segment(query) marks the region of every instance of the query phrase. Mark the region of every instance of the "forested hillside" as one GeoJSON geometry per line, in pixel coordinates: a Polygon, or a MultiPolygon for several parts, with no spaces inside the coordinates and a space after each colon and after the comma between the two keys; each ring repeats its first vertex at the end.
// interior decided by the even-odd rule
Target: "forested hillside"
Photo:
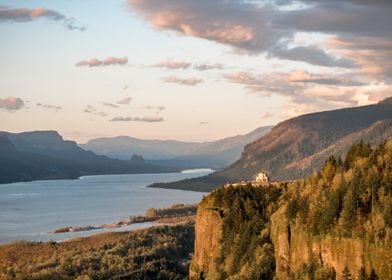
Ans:
{"type": "Polygon", "coordinates": [[[368,144],[362,142],[351,147],[344,160],[331,157],[327,160],[323,168],[306,179],[287,183],[275,183],[265,187],[236,187],[230,186],[216,190],[203,200],[199,207],[196,219],[196,237],[195,252],[190,275],[192,279],[260,279],[340,279],[390,279],[392,268],[390,260],[392,256],[392,141],[373,148],[368,144]]]}
{"type": "Polygon", "coordinates": [[[154,187],[210,191],[218,186],[226,183],[252,179],[259,171],[267,171],[272,179],[276,181],[298,179],[309,176],[314,170],[318,170],[329,156],[343,156],[352,144],[363,140],[376,146],[386,139],[392,139],[392,103],[387,100],[378,104],[309,114],[290,119],[280,123],[273,128],[271,132],[246,146],[239,160],[225,169],[201,178],[192,179],[166,184],[155,184],[154,187]]]}

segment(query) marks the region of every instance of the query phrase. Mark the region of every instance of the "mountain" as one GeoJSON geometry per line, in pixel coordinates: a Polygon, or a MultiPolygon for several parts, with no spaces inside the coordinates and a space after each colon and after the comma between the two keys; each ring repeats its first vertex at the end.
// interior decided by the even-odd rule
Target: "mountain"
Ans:
{"type": "Polygon", "coordinates": [[[111,159],[105,156],[100,156],[82,149],[73,141],[65,141],[56,131],[35,131],[31,132],[18,133],[0,132],[0,183],[5,183],[21,181],[28,181],[42,179],[76,178],[82,175],[105,174],[149,173],[166,172],[172,172],[177,171],[177,169],[152,165],[139,160],[130,160],[126,161],[111,159]]]}
{"type": "Polygon", "coordinates": [[[153,187],[173,188],[209,191],[224,183],[250,179],[261,170],[268,172],[272,180],[288,180],[300,178],[310,175],[313,170],[318,168],[329,155],[340,155],[345,152],[352,143],[362,140],[367,140],[376,145],[392,136],[391,122],[392,118],[392,103],[389,99],[374,105],[307,114],[281,122],[271,130],[271,132],[246,146],[240,159],[233,164],[221,171],[216,172],[205,177],[181,181],[168,184],[154,184],[153,187]]]}
{"type": "Polygon", "coordinates": [[[109,157],[121,159],[129,159],[134,153],[143,156],[149,163],[176,167],[181,168],[193,168],[204,167],[219,168],[227,166],[237,160],[240,156],[241,152],[245,145],[259,138],[269,132],[272,127],[267,127],[261,127],[247,134],[227,138],[212,142],[196,143],[198,142],[184,142],[169,140],[143,140],[126,136],[122,136],[111,138],[100,138],[94,139],[85,144],[78,145],[84,149],[92,151],[109,157]]]}

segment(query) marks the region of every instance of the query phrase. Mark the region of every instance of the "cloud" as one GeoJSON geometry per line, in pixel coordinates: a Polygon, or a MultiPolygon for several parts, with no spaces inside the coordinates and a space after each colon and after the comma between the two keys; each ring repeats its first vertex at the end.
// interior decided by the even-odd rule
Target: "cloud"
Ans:
{"type": "Polygon", "coordinates": [[[353,68],[356,66],[354,61],[346,58],[337,58],[314,46],[301,46],[299,47],[290,48],[284,47],[278,47],[274,49],[270,50],[269,54],[276,57],[289,60],[306,62],[310,64],[329,67],[334,67],[353,68]]]}
{"type": "Polygon", "coordinates": [[[24,8],[20,8],[14,9],[7,7],[0,7],[0,22],[8,21],[15,22],[28,22],[37,20],[41,18],[54,21],[61,21],[67,29],[72,30],[76,30],[83,31],[88,27],[84,26],[79,26],[75,24],[75,19],[66,16],[56,11],[39,7],[34,9],[24,8]]]}
{"type": "Polygon", "coordinates": [[[224,75],[224,77],[227,81],[238,84],[243,85],[249,92],[256,93],[268,96],[275,94],[286,96],[297,96],[301,94],[305,91],[313,88],[316,86],[326,86],[353,87],[362,86],[367,84],[356,80],[350,75],[346,75],[342,74],[338,75],[327,75],[313,74],[304,70],[297,70],[287,73],[274,72],[266,74],[259,74],[259,75],[248,72],[238,72],[224,75]]]}
{"type": "Polygon", "coordinates": [[[112,103],[108,102],[101,102],[101,104],[107,107],[116,108],[120,107],[112,103]]]}
{"type": "Polygon", "coordinates": [[[267,112],[263,112],[260,117],[263,119],[267,119],[273,116],[271,113],[267,112]]]}
{"type": "Polygon", "coordinates": [[[133,120],[133,118],[129,117],[115,117],[109,121],[114,122],[129,122],[133,120]]]}
{"type": "Polygon", "coordinates": [[[126,97],[116,102],[116,104],[127,105],[129,105],[132,99],[132,97],[126,97]]]}
{"type": "Polygon", "coordinates": [[[163,81],[167,83],[173,83],[181,85],[190,86],[195,86],[198,84],[203,83],[203,81],[204,80],[193,77],[187,78],[181,78],[175,76],[171,76],[163,78],[163,81]]]}
{"type": "Polygon", "coordinates": [[[99,111],[94,107],[90,105],[87,105],[85,109],[84,108],[84,112],[89,114],[96,115],[101,117],[105,117],[108,115],[105,112],[101,111],[99,111]]]}
{"type": "Polygon", "coordinates": [[[108,57],[103,61],[103,65],[124,65],[128,63],[128,57],[118,57],[120,58],[112,57],[108,57]]]}
{"type": "Polygon", "coordinates": [[[166,109],[166,107],[164,106],[152,106],[148,105],[144,107],[145,109],[150,110],[162,111],[166,109]]]}
{"type": "Polygon", "coordinates": [[[355,61],[361,68],[362,72],[374,78],[392,81],[392,41],[391,37],[386,38],[356,37],[338,37],[331,38],[328,42],[329,47],[336,49],[343,55],[355,61]]]}
{"type": "Polygon", "coordinates": [[[392,97],[392,86],[390,85],[383,85],[379,87],[380,88],[365,91],[364,95],[365,94],[367,96],[368,100],[372,102],[372,103],[381,101],[386,99],[387,98],[392,97]]]}
{"type": "Polygon", "coordinates": [[[200,63],[202,64],[198,64],[193,67],[196,70],[200,71],[204,71],[216,69],[220,69],[221,70],[225,68],[225,65],[218,63],[212,64],[204,63],[200,63]]]}
{"type": "Polygon", "coordinates": [[[203,121],[198,124],[202,125],[208,125],[210,123],[206,122],[203,121]]]}
{"type": "Polygon", "coordinates": [[[354,106],[358,104],[356,97],[357,91],[359,87],[357,83],[348,79],[345,75],[332,78],[324,77],[326,76],[312,74],[306,71],[294,71],[290,73],[281,73],[255,74],[247,72],[241,72],[224,75],[224,77],[227,81],[241,85],[251,93],[259,94],[263,96],[279,95],[287,98],[288,104],[292,104],[293,110],[296,105],[308,105],[299,107],[305,112],[304,107],[310,110],[323,110],[347,106],[354,106]]]}
{"type": "Polygon", "coordinates": [[[151,66],[157,68],[164,68],[173,70],[176,69],[188,69],[192,64],[188,62],[184,61],[164,61],[155,64],[151,66]]]}
{"type": "Polygon", "coordinates": [[[0,109],[4,109],[10,111],[14,111],[19,110],[23,108],[25,104],[23,100],[22,99],[18,97],[14,97],[10,96],[10,97],[3,98],[5,99],[0,98],[0,109]]]}
{"type": "Polygon", "coordinates": [[[101,66],[120,65],[126,65],[128,62],[128,57],[117,58],[115,57],[109,57],[103,60],[98,60],[100,59],[95,58],[88,60],[83,60],[76,63],[76,66],[83,66],[96,67],[101,66]]]}
{"type": "Polygon", "coordinates": [[[255,54],[264,53],[272,57],[296,61],[300,61],[320,66],[352,68],[361,67],[366,72],[382,78],[391,78],[390,55],[386,49],[381,55],[377,50],[377,42],[386,38],[392,38],[392,2],[388,0],[377,0],[373,1],[361,0],[265,0],[254,1],[236,0],[159,0],[127,0],[130,9],[148,22],[153,27],[160,30],[174,32],[180,35],[201,38],[230,46],[241,53],[248,53],[255,54]],[[347,52],[337,52],[332,48],[327,49],[325,43],[309,46],[305,40],[293,46],[294,35],[299,32],[309,34],[321,34],[325,36],[335,36],[347,42],[355,43],[362,38],[375,44],[363,49],[362,53],[357,54],[355,46],[347,46],[347,52]],[[379,66],[373,61],[382,62],[379,66]]]}
{"type": "Polygon", "coordinates": [[[48,110],[52,109],[56,111],[58,111],[62,109],[62,107],[60,106],[51,105],[39,103],[36,103],[36,106],[39,107],[46,109],[50,109],[48,110]]]}
{"type": "Polygon", "coordinates": [[[156,29],[173,31],[178,34],[210,40],[229,45],[235,48],[251,52],[258,52],[266,50],[277,43],[284,37],[290,37],[290,32],[285,31],[288,29],[277,29],[271,28],[271,21],[278,11],[272,5],[264,5],[264,6],[247,1],[217,0],[213,1],[207,0],[162,0],[158,1],[152,0],[128,0],[127,2],[130,9],[138,14],[149,22],[156,29]]]}
{"type": "Polygon", "coordinates": [[[303,70],[296,70],[285,74],[281,74],[281,77],[285,79],[291,83],[307,83],[323,85],[340,86],[363,86],[367,84],[366,82],[362,82],[356,79],[356,76],[352,74],[337,74],[335,75],[331,74],[325,75],[327,74],[313,74],[307,71],[303,70]]]}
{"type": "Polygon", "coordinates": [[[112,122],[145,122],[149,123],[162,122],[164,119],[162,117],[158,116],[154,116],[136,117],[131,117],[127,116],[129,117],[116,117],[110,120],[112,122]]]}

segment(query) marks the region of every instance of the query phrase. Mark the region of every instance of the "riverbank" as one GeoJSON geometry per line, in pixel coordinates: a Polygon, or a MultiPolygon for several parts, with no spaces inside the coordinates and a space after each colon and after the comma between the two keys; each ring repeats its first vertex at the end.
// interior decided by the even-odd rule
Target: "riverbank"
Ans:
{"type": "Polygon", "coordinates": [[[144,215],[130,216],[127,220],[123,220],[119,221],[109,224],[104,224],[96,226],[91,225],[81,226],[69,226],[56,229],[48,233],[55,234],[70,232],[78,232],[94,230],[105,229],[116,229],[140,223],[149,223],[151,222],[163,224],[178,223],[185,221],[192,221],[196,213],[197,206],[196,204],[192,205],[176,204],[166,208],[149,208],[144,215]]]}

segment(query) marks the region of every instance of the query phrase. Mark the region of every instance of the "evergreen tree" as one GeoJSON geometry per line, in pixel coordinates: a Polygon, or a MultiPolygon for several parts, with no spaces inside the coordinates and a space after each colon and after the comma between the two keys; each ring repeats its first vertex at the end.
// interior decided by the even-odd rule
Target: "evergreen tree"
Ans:
{"type": "Polygon", "coordinates": [[[347,266],[346,266],[342,272],[341,277],[342,280],[352,280],[352,276],[350,271],[347,266]]]}

